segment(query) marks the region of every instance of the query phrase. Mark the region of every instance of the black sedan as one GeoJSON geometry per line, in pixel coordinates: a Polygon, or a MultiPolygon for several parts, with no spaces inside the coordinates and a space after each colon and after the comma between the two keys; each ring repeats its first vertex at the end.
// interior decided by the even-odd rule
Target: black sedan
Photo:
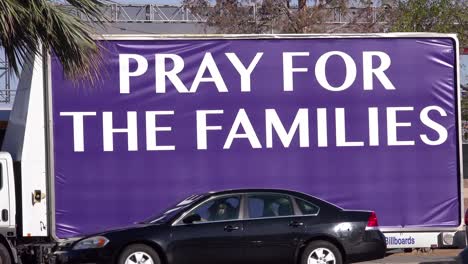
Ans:
{"type": "Polygon", "coordinates": [[[56,253],[57,263],[168,264],[236,264],[255,263],[284,264],[337,264],[383,258],[386,250],[385,238],[379,230],[375,213],[367,211],[355,211],[345,210],[322,200],[297,192],[281,190],[245,189],[195,195],[189,197],[164,213],[147,220],[138,225],[123,229],[110,231],[91,236],[69,243],[64,243],[56,253]]]}

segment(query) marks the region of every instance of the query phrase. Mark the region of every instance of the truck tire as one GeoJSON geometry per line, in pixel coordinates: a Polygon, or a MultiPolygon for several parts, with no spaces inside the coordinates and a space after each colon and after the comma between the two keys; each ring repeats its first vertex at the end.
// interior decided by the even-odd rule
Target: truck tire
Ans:
{"type": "Polygon", "coordinates": [[[339,264],[343,264],[343,257],[340,251],[336,246],[329,242],[320,240],[318,241],[314,241],[310,243],[304,250],[301,259],[301,264],[316,263],[339,264]]]}
{"type": "Polygon", "coordinates": [[[158,254],[155,250],[148,246],[143,244],[135,244],[131,245],[124,249],[119,258],[118,263],[119,264],[141,263],[154,264],[161,264],[161,262],[158,254]]]}
{"type": "Polygon", "coordinates": [[[12,264],[11,259],[10,253],[9,252],[7,248],[2,244],[0,244],[0,264],[12,264]]]}

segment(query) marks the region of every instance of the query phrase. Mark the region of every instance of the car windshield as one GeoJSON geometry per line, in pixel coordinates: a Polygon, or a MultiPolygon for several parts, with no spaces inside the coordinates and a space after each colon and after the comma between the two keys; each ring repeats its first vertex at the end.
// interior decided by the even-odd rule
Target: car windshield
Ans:
{"type": "Polygon", "coordinates": [[[174,207],[167,210],[162,213],[157,214],[150,217],[143,221],[142,223],[148,224],[153,223],[163,223],[167,221],[180,212],[186,206],[181,206],[177,207],[174,207]]]}
{"type": "Polygon", "coordinates": [[[176,215],[192,204],[196,201],[205,196],[203,195],[194,195],[190,196],[178,203],[157,214],[154,215],[141,222],[142,223],[146,224],[157,223],[162,223],[166,222],[171,219],[176,215]]]}

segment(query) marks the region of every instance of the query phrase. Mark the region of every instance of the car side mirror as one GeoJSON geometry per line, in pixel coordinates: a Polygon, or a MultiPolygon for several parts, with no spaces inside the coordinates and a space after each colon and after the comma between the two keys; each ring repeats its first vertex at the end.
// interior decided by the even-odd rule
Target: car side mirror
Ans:
{"type": "Polygon", "coordinates": [[[195,222],[198,222],[202,220],[200,215],[198,214],[193,214],[188,216],[183,219],[183,223],[187,224],[191,224],[195,222]]]}

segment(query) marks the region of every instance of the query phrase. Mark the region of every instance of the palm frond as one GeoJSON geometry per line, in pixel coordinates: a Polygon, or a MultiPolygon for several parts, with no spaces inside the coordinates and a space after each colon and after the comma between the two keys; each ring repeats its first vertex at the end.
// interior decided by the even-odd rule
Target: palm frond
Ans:
{"type": "MultiPolygon", "coordinates": [[[[71,14],[61,6],[46,0],[0,0],[0,43],[4,48],[11,68],[18,74],[22,62],[28,59],[31,53],[40,54],[42,47],[54,53],[62,63],[65,73],[69,78],[76,79],[84,77],[95,81],[100,76],[96,66],[100,64],[99,48],[93,38],[94,32],[90,26],[71,14]]],[[[97,23],[101,23],[103,17],[100,0],[70,0],[69,3],[80,10],[84,14],[97,23]]]]}

